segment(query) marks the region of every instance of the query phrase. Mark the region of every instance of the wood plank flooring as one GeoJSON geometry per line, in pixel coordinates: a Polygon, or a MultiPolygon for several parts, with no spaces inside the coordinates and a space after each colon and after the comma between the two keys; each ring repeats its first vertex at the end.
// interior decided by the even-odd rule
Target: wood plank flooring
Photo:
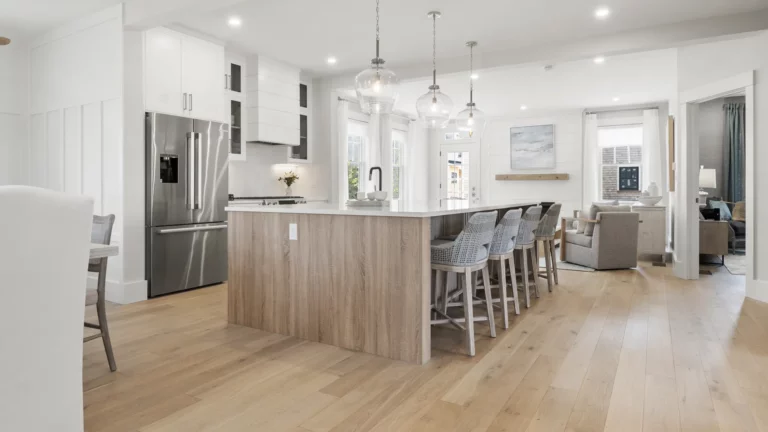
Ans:
{"type": "Polygon", "coordinates": [[[449,327],[432,330],[432,360],[422,367],[226,323],[226,286],[217,286],[108,310],[118,372],[110,373],[100,340],[86,343],[84,363],[85,419],[88,432],[242,431],[299,432],[381,431],[622,431],[768,431],[768,305],[744,298],[744,276],[732,276],[724,269],[693,283],[673,278],[671,269],[643,265],[638,270],[588,273],[560,271],[560,283],[551,294],[545,289],[520,316],[510,318],[510,329],[491,340],[487,326],[477,325],[477,357],[465,357],[462,333],[449,327]]]}

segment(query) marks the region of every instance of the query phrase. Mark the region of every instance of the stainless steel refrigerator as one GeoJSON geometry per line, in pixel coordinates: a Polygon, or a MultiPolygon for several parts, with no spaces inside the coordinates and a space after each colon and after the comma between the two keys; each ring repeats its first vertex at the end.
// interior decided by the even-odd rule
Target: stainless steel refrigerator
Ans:
{"type": "Polygon", "coordinates": [[[221,282],[227,280],[227,217],[224,209],[228,201],[228,162],[229,132],[226,124],[149,112],[145,114],[146,148],[146,274],[149,285],[149,296],[153,297],[221,282]]]}

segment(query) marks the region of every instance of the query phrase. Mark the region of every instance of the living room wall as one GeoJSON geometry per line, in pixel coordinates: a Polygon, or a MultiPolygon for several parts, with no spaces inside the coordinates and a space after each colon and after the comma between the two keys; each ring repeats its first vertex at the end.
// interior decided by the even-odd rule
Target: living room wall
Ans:
{"type": "Polygon", "coordinates": [[[573,210],[580,209],[582,201],[582,110],[569,110],[571,111],[552,112],[531,117],[511,117],[492,120],[487,126],[482,140],[484,149],[483,160],[483,171],[488,187],[488,196],[498,199],[505,197],[534,201],[555,201],[564,204],[560,214],[572,215],[573,210]],[[510,165],[510,127],[555,124],[555,168],[540,170],[511,170],[510,165]],[[496,174],[515,174],[550,173],[567,173],[570,180],[524,181],[495,181],[496,174]]]}

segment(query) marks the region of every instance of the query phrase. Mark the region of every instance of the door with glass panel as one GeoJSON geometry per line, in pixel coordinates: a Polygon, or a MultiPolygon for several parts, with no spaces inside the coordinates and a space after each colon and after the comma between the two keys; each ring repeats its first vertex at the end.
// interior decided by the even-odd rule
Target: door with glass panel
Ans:
{"type": "Polygon", "coordinates": [[[479,152],[476,144],[453,144],[441,146],[441,170],[440,191],[442,200],[451,201],[464,201],[470,203],[479,203],[481,198],[479,164],[479,152]]]}

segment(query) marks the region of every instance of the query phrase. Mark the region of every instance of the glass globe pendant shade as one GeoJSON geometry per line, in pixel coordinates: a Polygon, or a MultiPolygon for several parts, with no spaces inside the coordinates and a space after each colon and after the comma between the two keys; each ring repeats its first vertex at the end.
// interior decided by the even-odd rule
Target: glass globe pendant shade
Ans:
{"type": "Polygon", "coordinates": [[[383,66],[384,60],[377,58],[372,61],[371,66],[357,75],[355,79],[355,86],[357,97],[363,112],[369,114],[388,114],[392,112],[398,96],[398,88],[399,80],[395,73],[383,66]]]}
{"type": "Polygon", "coordinates": [[[471,103],[467,104],[467,108],[458,113],[456,117],[456,125],[459,130],[469,132],[470,137],[477,131],[482,131],[486,123],[486,118],[483,112],[472,105],[475,105],[471,103]]]}
{"type": "Polygon", "coordinates": [[[438,85],[431,85],[429,91],[418,99],[416,104],[416,108],[420,119],[425,122],[426,126],[432,128],[444,128],[448,123],[450,119],[450,115],[453,109],[453,103],[450,97],[441,92],[438,85]]]}

